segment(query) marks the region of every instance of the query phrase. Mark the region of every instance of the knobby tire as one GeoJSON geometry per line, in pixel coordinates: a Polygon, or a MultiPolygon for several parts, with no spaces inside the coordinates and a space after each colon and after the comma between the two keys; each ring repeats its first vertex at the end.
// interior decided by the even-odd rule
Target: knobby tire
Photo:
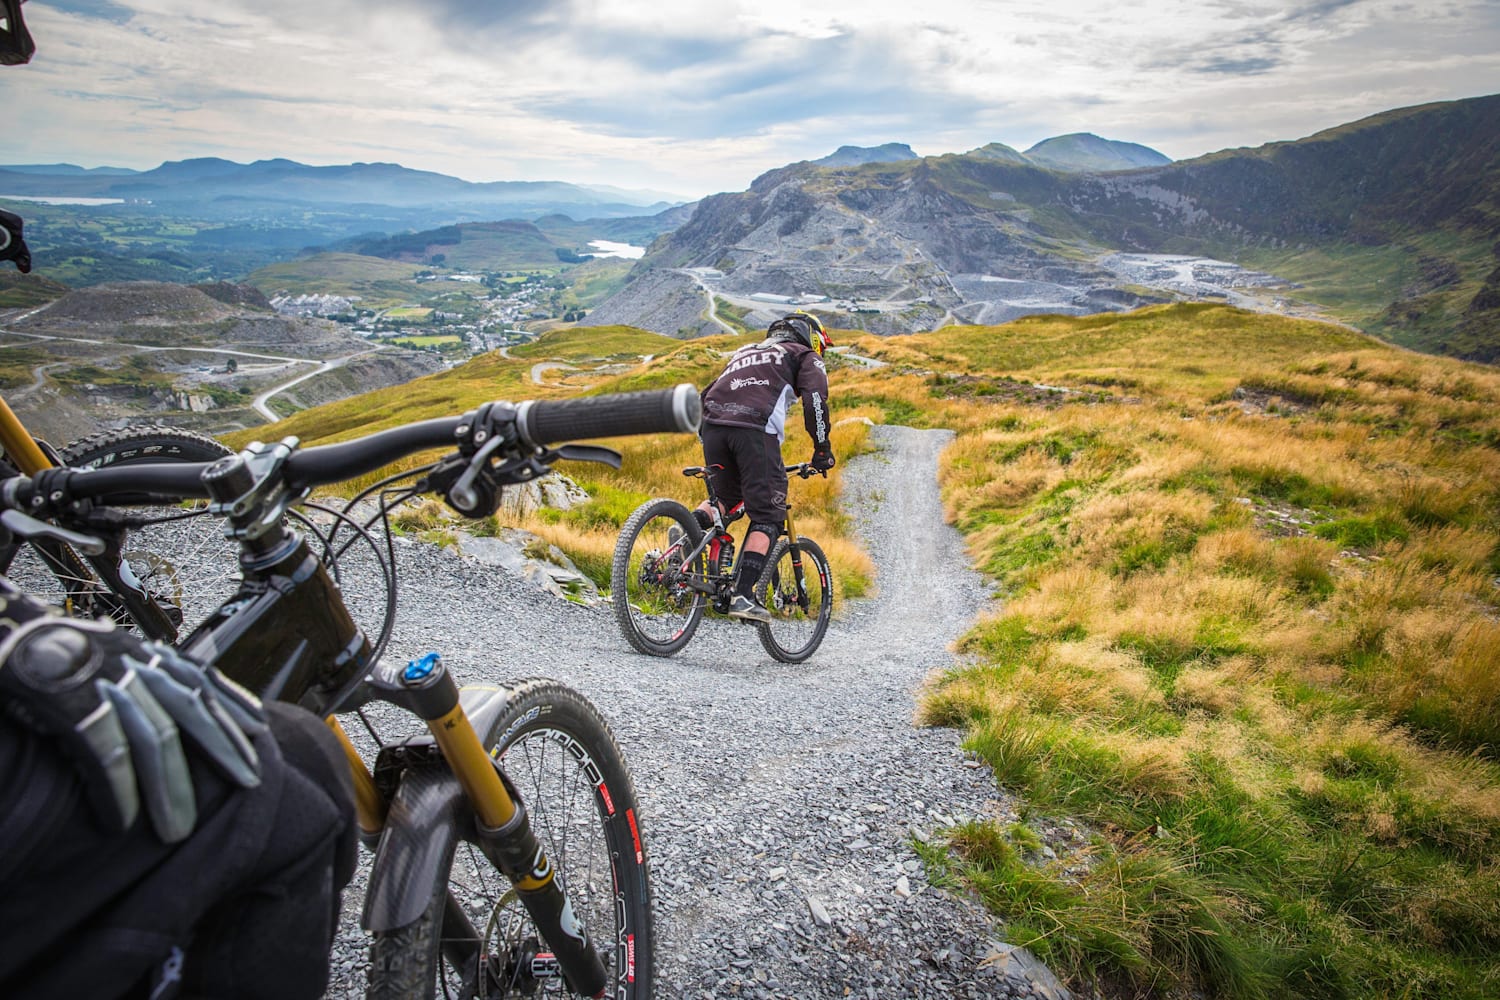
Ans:
{"type": "Polygon", "coordinates": [[[804,610],[796,601],[797,592],[790,542],[785,538],[780,539],[772,550],[756,586],[757,599],[771,612],[772,620],[757,626],[762,645],[771,656],[781,662],[796,663],[804,661],[816,651],[826,634],[830,621],[833,602],[831,569],[818,543],[804,537],[797,542],[809,604],[804,610]]]}
{"type": "MultiPolygon", "coordinates": [[[[707,600],[704,594],[679,587],[675,589],[643,580],[643,561],[668,551],[667,530],[674,525],[681,531],[685,551],[697,545],[704,535],[691,511],[677,500],[655,499],[641,506],[627,519],[616,545],[611,566],[611,600],[615,617],[625,638],[636,651],[655,656],[668,656],[682,649],[692,638],[702,620],[707,600]]],[[[696,580],[703,581],[705,557],[701,554],[688,569],[696,580]]]]}
{"type": "MultiPolygon", "coordinates": [[[[647,860],[642,845],[636,798],[629,772],[614,736],[598,710],[580,694],[555,681],[533,679],[516,683],[489,746],[525,803],[533,829],[556,869],[557,876],[611,974],[605,996],[619,1000],[648,1000],[653,989],[652,920],[647,860]]],[[[445,857],[426,909],[411,925],[373,935],[367,997],[383,1000],[458,996],[459,972],[443,962],[442,919],[452,893],[484,938],[483,951],[501,955],[538,934],[505,879],[473,845],[459,841],[457,826],[450,825],[445,857]],[[474,883],[489,883],[479,892],[493,898],[475,899],[474,883]]],[[[532,981],[534,993],[498,986],[498,997],[569,995],[560,978],[532,981]]]]}

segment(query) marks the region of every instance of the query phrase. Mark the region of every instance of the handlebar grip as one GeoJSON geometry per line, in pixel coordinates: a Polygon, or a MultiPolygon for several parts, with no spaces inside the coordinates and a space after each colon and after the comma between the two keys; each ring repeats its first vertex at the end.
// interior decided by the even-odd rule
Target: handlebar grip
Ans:
{"type": "Polygon", "coordinates": [[[701,417],[701,403],[697,388],[684,382],[670,390],[648,391],[553,401],[528,401],[518,406],[517,427],[524,442],[533,447],[572,440],[651,433],[696,431],[701,417]]]}

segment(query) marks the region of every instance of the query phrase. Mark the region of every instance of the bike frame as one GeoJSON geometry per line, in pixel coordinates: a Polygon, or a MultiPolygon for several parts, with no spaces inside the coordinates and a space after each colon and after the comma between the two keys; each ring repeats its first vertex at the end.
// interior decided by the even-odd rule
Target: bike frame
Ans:
{"type": "MultiPolygon", "coordinates": [[[[689,588],[716,597],[720,588],[732,581],[735,575],[733,570],[726,574],[719,565],[717,530],[711,527],[696,545],[685,552],[681,561],[683,566],[690,566],[694,560],[707,551],[706,566],[702,583],[693,578],[698,574],[683,570],[684,581],[689,588]]],[[[785,505],[786,513],[781,534],[788,539],[799,594],[805,604],[806,588],[798,535],[796,529],[792,503],[789,498],[785,505]]],[[[703,465],[683,469],[683,476],[704,479],[708,500],[715,512],[719,514],[720,530],[727,532],[727,524],[723,523],[722,508],[713,485],[713,470],[703,465]]],[[[785,472],[807,478],[813,471],[810,465],[803,463],[784,467],[785,472]]]]}
{"type": "MultiPolygon", "coordinates": [[[[593,997],[606,987],[607,973],[591,941],[555,932],[570,912],[551,863],[531,829],[524,807],[512,794],[487,749],[506,699],[495,688],[461,692],[436,654],[403,666],[384,664],[372,669],[370,640],[352,619],[331,575],[303,536],[282,525],[254,539],[242,539],[242,581],[237,592],[180,646],[188,657],[214,664],[225,675],[263,698],[298,702],[321,713],[343,747],[354,785],[357,820],[366,844],[378,849],[361,924],[373,933],[411,924],[424,910],[444,859],[430,849],[467,806],[475,820],[461,831],[509,879],[538,926],[542,927],[572,990],[593,997]],[[431,742],[408,740],[382,749],[373,772],[336,716],[372,701],[387,701],[425,721],[431,742]],[[401,778],[414,767],[425,766],[421,781],[408,786],[401,778]]],[[[444,908],[443,947],[448,959],[467,976],[479,976],[484,940],[458,905],[444,908]]],[[[265,518],[266,510],[253,505],[229,514],[230,525],[242,528],[265,518]]]]}
{"type": "Polygon", "coordinates": [[[0,397],[0,444],[23,475],[31,476],[54,465],[42,450],[4,399],[0,397]]]}

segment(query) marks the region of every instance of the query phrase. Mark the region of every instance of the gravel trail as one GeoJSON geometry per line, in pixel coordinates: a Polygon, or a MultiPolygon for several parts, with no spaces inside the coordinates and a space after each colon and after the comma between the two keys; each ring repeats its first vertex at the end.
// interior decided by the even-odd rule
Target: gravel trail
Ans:
{"type": "MultiPolygon", "coordinates": [[[[878,595],[841,608],[820,650],[806,664],[786,666],[768,658],[750,627],[711,615],[685,650],[667,659],[635,654],[620,635],[608,608],[571,605],[468,559],[418,543],[402,546],[402,605],[407,613],[389,655],[407,657],[437,648],[463,682],[499,681],[543,673],[576,686],[609,717],[634,773],[655,892],[658,998],[1022,997],[1042,994],[991,957],[997,931],[975,902],[932,887],[910,841],[964,816],[1011,815],[988,770],[964,758],[956,731],[914,727],[915,692],[929,673],[953,663],[947,648],[990,600],[984,581],[969,569],[959,534],[943,521],[936,480],[936,458],[951,434],[877,425],[871,432],[876,452],[850,460],[844,474],[844,501],[878,567],[878,595]]],[[[357,995],[362,988],[362,937],[352,922],[341,935],[331,996],[357,995]]],[[[351,920],[362,894],[348,893],[351,920]]]]}

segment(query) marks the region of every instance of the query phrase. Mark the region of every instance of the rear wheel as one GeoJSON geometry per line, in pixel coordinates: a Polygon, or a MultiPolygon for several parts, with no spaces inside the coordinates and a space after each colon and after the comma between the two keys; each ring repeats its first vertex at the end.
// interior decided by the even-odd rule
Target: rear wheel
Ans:
{"type": "Polygon", "coordinates": [[[650,655],[665,656],[677,652],[691,639],[704,615],[705,595],[688,584],[705,582],[706,559],[701,553],[685,566],[682,557],[700,541],[703,533],[692,513],[681,502],[658,498],[638,508],[625,523],[614,551],[611,575],[611,598],[615,616],[624,636],[634,649],[650,655]]]}
{"type": "MultiPolygon", "coordinates": [[[[531,680],[518,683],[494,729],[499,735],[491,749],[525,805],[531,825],[579,922],[592,941],[608,974],[604,996],[621,1000],[648,1000],[652,989],[652,925],[647,867],[632,781],[612,732],[596,708],[578,693],[553,681],[531,680]]],[[[552,959],[552,949],[540,935],[513,888],[474,844],[458,841],[456,831],[446,848],[451,863],[440,876],[427,910],[411,925],[374,935],[368,996],[381,998],[566,996],[569,992],[552,959]],[[465,960],[473,952],[459,938],[479,939],[482,963],[465,960]]]]}
{"type": "Polygon", "coordinates": [[[784,537],[777,543],[768,559],[756,589],[757,598],[771,614],[771,622],[758,624],[759,636],[766,651],[778,661],[793,663],[805,660],[818,648],[828,628],[833,604],[831,572],[820,546],[806,537],[797,541],[796,552],[784,537]]]}
{"type": "MultiPolygon", "coordinates": [[[[206,515],[206,500],[172,507],[132,507],[130,513],[159,521],[127,532],[122,547],[122,577],[135,576],[181,637],[214,611],[233,588],[238,572],[238,551],[224,538],[221,524],[206,515]]],[[[117,596],[109,594],[92,569],[67,547],[54,544],[43,550],[23,544],[0,556],[0,567],[21,589],[72,614],[112,617],[124,624],[130,620],[117,596]]],[[[137,464],[212,461],[232,453],[214,439],[194,433],[157,426],[97,433],[66,446],[59,455],[67,467],[89,469],[137,464]]],[[[172,639],[170,634],[150,638],[172,639]]]]}

